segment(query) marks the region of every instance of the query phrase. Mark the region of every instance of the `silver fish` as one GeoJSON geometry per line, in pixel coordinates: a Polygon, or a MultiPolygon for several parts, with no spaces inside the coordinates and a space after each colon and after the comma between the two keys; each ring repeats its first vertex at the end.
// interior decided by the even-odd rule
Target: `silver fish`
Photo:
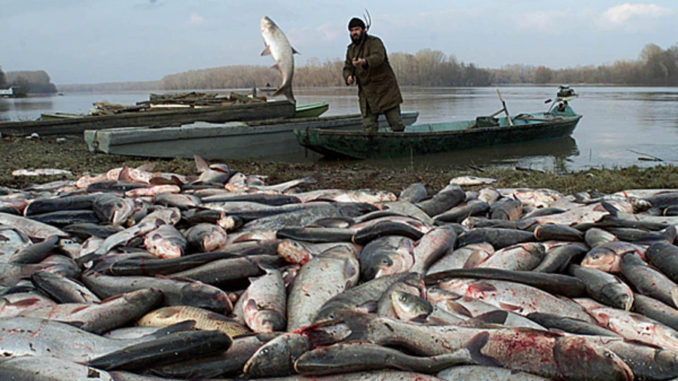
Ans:
{"type": "Polygon", "coordinates": [[[293,48],[285,35],[275,23],[269,18],[265,16],[261,20],[261,33],[265,43],[265,48],[261,55],[266,55],[271,54],[276,62],[275,66],[280,72],[282,76],[282,83],[277,91],[272,96],[283,95],[292,103],[296,103],[292,90],[292,82],[294,71],[294,61],[293,54],[298,52],[293,48]]]}

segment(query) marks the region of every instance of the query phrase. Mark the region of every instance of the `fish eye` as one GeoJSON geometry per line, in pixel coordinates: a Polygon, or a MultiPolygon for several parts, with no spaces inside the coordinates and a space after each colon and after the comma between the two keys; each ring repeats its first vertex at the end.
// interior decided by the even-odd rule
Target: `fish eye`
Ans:
{"type": "Polygon", "coordinates": [[[265,355],[269,353],[270,349],[269,351],[269,348],[263,348],[261,352],[261,353],[265,355]]]}
{"type": "Polygon", "coordinates": [[[407,300],[407,296],[404,294],[403,294],[398,298],[402,301],[406,301],[407,300]]]}

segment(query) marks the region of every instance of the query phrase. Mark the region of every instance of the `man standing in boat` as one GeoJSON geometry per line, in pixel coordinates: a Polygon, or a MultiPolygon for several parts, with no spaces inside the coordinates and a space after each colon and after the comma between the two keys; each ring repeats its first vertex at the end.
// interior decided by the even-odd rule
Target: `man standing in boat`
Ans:
{"type": "Polygon", "coordinates": [[[377,119],[379,114],[384,114],[392,130],[398,132],[404,130],[404,125],[401,118],[400,109],[402,98],[395,75],[389,63],[385,47],[378,37],[368,35],[365,23],[360,18],[351,18],[348,27],[352,44],[348,45],[343,73],[346,85],[358,84],[359,90],[359,99],[361,114],[363,118],[363,128],[368,132],[375,132],[379,129],[377,119]]]}

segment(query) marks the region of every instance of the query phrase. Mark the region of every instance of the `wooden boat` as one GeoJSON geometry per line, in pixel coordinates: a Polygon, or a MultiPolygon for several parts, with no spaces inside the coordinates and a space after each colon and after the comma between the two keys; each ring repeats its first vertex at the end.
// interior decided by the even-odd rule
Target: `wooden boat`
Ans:
{"type": "Polygon", "coordinates": [[[298,141],[301,146],[330,157],[361,159],[374,158],[385,158],[434,153],[501,144],[560,137],[571,135],[581,117],[566,103],[576,95],[567,96],[560,93],[556,103],[546,112],[523,114],[511,117],[494,118],[501,112],[508,114],[502,98],[503,109],[489,116],[479,117],[475,120],[426,124],[407,126],[404,132],[386,132],[368,133],[360,131],[341,131],[330,129],[302,128],[294,131],[298,141]]]}
{"type": "Polygon", "coordinates": [[[221,123],[238,120],[243,121],[293,117],[295,112],[295,105],[285,100],[198,108],[137,112],[133,112],[99,116],[85,116],[81,118],[64,118],[60,119],[10,122],[0,122],[0,134],[11,136],[25,136],[35,133],[42,135],[58,135],[81,134],[86,130],[92,130],[138,126],[178,126],[199,121],[221,123]]]}
{"type": "MultiPolygon", "coordinates": [[[[362,117],[358,114],[345,115],[316,118],[299,118],[242,122],[234,122],[218,124],[199,122],[178,127],[154,128],[143,127],[139,128],[123,128],[85,131],[84,138],[90,150],[112,154],[148,157],[162,157],[166,158],[183,157],[190,158],[196,153],[208,159],[283,158],[304,153],[304,149],[298,145],[292,130],[296,128],[331,128],[335,130],[362,130],[362,117]]],[[[418,116],[418,112],[404,112],[403,117],[404,124],[413,124],[418,116]]],[[[386,126],[388,122],[383,117],[379,119],[380,126],[386,126]]]]}
{"type": "Polygon", "coordinates": [[[296,106],[294,118],[298,118],[313,117],[318,117],[329,109],[329,104],[325,102],[320,102],[304,105],[300,105],[296,106]]]}

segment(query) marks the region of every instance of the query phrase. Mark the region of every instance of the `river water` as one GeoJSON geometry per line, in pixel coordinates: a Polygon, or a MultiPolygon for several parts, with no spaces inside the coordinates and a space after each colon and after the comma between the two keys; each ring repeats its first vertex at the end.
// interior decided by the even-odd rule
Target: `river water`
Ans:
{"type": "MultiPolygon", "coordinates": [[[[409,158],[383,160],[372,162],[378,165],[414,168],[421,167],[443,169],[453,167],[497,165],[546,170],[576,170],[590,168],[620,168],[634,165],[648,166],[678,163],[678,88],[575,87],[580,97],[570,102],[575,111],[584,116],[571,137],[558,139],[497,146],[409,158]]],[[[409,87],[403,89],[404,103],[401,110],[420,112],[418,123],[473,119],[477,116],[490,114],[501,108],[495,88],[431,88],[409,87]]],[[[62,112],[85,113],[98,101],[126,104],[148,99],[149,92],[82,93],[19,99],[0,99],[0,120],[34,120],[43,112],[62,112]]],[[[331,104],[327,116],[358,112],[356,88],[332,88],[328,89],[295,89],[297,104],[325,101],[331,104]]],[[[527,112],[544,111],[548,106],[543,101],[555,97],[557,87],[502,87],[500,90],[512,115],[527,112]]],[[[319,160],[318,155],[293,157],[291,161],[304,161],[319,160]]]]}

